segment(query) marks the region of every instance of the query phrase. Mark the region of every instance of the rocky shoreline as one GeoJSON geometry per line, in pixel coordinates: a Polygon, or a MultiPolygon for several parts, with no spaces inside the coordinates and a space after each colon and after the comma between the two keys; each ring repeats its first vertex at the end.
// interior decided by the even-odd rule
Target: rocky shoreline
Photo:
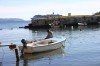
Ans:
{"type": "Polygon", "coordinates": [[[59,27],[60,28],[66,26],[77,26],[81,25],[84,26],[93,25],[97,24],[95,25],[99,24],[100,20],[100,16],[94,15],[86,15],[84,16],[63,16],[50,18],[36,19],[32,19],[30,24],[27,24],[29,25],[24,27],[26,28],[30,28],[28,29],[37,28],[50,28],[59,27]]]}

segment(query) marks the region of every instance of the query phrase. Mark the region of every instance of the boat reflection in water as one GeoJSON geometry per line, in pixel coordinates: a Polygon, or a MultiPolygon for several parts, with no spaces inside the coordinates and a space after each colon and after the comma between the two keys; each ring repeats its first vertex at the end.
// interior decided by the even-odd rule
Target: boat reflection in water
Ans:
{"type": "Polygon", "coordinates": [[[64,51],[62,46],[61,48],[60,48],[53,50],[44,52],[38,53],[29,54],[25,54],[22,56],[19,57],[24,60],[25,59],[30,60],[34,60],[44,58],[48,58],[56,56],[60,56],[64,54],[64,51]]]}
{"type": "MultiPolygon", "coordinates": [[[[23,66],[29,66],[29,63],[32,63],[32,65],[36,62],[40,61],[41,60],[42,61],[44,59],[49,61],[48,64],[52,64],[51,63],[52,60],[50,60],[60,56],[62,57],[64,54],[64,49],[63,51],[64,47],[60,47],[60,48],[50,51],[43,52],[39,53],[28,54],[24,54],[23,57],[21,54],[20,58],[20,62],[21,60],[23,62],[23,66]]],[[[16,63],[16,66],[18,66],[20,65],[16,63]]]]}

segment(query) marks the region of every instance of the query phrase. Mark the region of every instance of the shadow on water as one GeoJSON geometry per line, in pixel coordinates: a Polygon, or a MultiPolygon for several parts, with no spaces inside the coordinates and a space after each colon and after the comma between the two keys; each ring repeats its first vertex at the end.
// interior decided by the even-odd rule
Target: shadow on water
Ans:
{"type": "MultiPolygon", "coordinates": [[[[63,49],[65,48],[62,47],[60,48],[59,48],[55,50],[49,51],[38,53],[29,54],[25,54],[22,56],[20,56],[20,60],[24,61],[23,62],[23,66],[28,66],[28,64],[29,62],[38,60],[46,58],[49,60],[51,59],[49,58],[60,56],[64,54],[64,50],[63,49]]],[[[19,66],[19,62],[16,62],[16,66],[19,66]]]]}

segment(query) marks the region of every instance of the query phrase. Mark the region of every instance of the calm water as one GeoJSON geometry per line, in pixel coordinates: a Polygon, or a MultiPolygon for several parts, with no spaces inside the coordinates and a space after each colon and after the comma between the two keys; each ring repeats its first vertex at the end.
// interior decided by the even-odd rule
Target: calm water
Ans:
{"type": "Polygon", "coordinates": [[[16,22],[17,21],[13,22],[14,21],[10,22],[4,21],[6,22],[0,22],[0,29],[10,29],[14,28],[23,27],[32,22],[29,21],[25,21],[21,22],[22,21],[16,22]]]}
{"type": "MultiPolygon", "coordinates": [[[[65,41],[65,46],[66,47],[62,48],[52,51],[46,52],[35,54],[25,54],[24,58],[20,58],[20,61],[18,62],[16,62],[16,58],[15,55],[14,50],[9,49],[9,47],[0,47],[0,66],[100,66],[100,26],[93,26],[85,27],[87,26],[83,27],[82,26],[75,28],[76,27],[71,27],[63,29],[52,29],[53,33],[54,31],[54,36],[63,36],[67,38],[66,43],[65,41]],[[80,32],[80,27],[83,30],[81,31],[80,32]]],[[[6,24],[6,27],[5,24],[3,24],[1,25],[5,28],[1,30],[0,31],[0,42],[2,42],[2,44],[8,44],[13,43],[17,45],[17,46],[22,44],[21,43],[20,40],[23,38],[29,40],[35,39],[33,40],[41,39],[45,38],[46,34],[46,30],[32,30],[20,28],[16,28],[20,25],[26,25],[26,22],[25,24],[21,23],[16,23],[17,27],[13,27],[8,25],[13,25],[13,23],[8,23],[10,24],[6,24]],[[14,29],[9,29],[12,28],[14,29]]],[[[20,51],[19,54],[20,56],[20,51]]]]}

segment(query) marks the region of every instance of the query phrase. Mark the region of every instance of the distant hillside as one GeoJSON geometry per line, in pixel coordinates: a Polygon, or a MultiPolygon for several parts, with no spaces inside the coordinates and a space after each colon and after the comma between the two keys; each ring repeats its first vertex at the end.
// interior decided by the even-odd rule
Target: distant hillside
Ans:
{"type": "Polygon", "coordinates": [[[25,21],[25,20],[17,18],[0,18],[0,22],[8,22],[6,21],[10,22],[8,21],[13,22],[18,22],[25,21]]]}

